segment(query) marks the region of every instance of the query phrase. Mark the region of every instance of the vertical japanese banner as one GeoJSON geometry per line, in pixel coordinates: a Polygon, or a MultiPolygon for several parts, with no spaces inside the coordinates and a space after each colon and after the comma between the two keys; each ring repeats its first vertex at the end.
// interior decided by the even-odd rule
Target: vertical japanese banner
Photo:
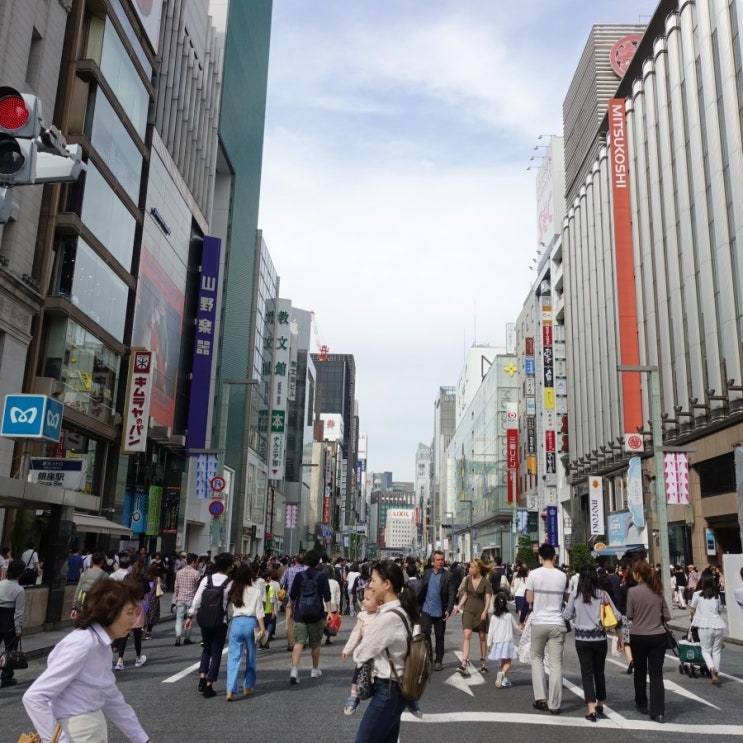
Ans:
{"type": "Polygon", "coordinates": [[[605,524],[604,503],[603,494],[603,478],[595,476],[589,478],[589,509],[590,531],[590,535],[603,535],[606,533],[605,524]]]}
{"type": "Polygon", "coordinates": [[[271,412],[268,462],[269,470],[269,479],[278,480],[283,479],[285,470],[285,447],[286,435],[285,422],[289,392],[289,384],[291,357],[291,301],[280,298],[276,305],[276,314],[274,320],[274,330],[272,364],[272,395],[270,405],[271,412]]]}
{"type": "Polygon", "coordinates": [[[152,485],[149,489],[149,498],[147,514],[147,523],[145,533],[148,536],[158,536],[160,531],[160,523],[163,487],[152,485]]]}
{"type": "Polygon", "coordinates": [[[216,347],[216,331],[219,266],[221,247],[220,238],[205,236],[203,241],[200,278],[192,366],[191,391],[190,393],[186,449],[205,449],[209,404],[211,393],[212,363],[216,347]]]}
{"type": "Polygon", "coordinates": [[[558,506],[547,506],[546,511],[546,520],[547,542],[554,547],[559,547],[558,517],[558,506]]]}
{"type": "Polygon", "coordinates": [[[162,534],[176,534],[178,525],[180,498],[181,489],[177,487],[166,488],[162,511],[162,534]]]}
{"type": "Polygon", "coordinates": [[[643,487],[641,465],[641,457],[631,457],[628,463],[627,484],[627,505],[632,518],[634,525],[640,529],[644,528],[645,523],[643,487]]]}
{"type": "MultiPolygon", "coordinates": [[[[634,254],[633,250],[629,177],[629,158],[627,142],[627,128],[625,114],[625,100],[620,97],[609,100],[608,114],[609,124],[609,145],[611,190],[613,214],[617,316],[619,335],[620,359],[622,365],[635,366],[640,364],[638,333],[638,320],[636,300],[634,254]]],[[[621,376],[623,419],[625,439],[634,434],[638,427],[643,425],[640,372],[623,372],[621,376]]]]}
{"type": "Polygon", "coordinates": [[[148,423],[151,395],[151,352],[141,348],[132,348],[129,368],[122,434],[121,449],[121,454],[133,454],[146,451],[147,443],[148,423]]]}
{"type": "Polygon", "coordinates": [[[518,502],[518,479],[517,475],[518,465],[518,420],[517,403],[509,402],[506,405],[506,453],[507,475],[507,504],[513,504],[518,502]]]}
{"type": "Polygon", "coordinates": [[[666,497],[667,504],[679,504],[679,499],[676,464],[676,457],[675,453],[664,453],[664,470],[666,497]]]}

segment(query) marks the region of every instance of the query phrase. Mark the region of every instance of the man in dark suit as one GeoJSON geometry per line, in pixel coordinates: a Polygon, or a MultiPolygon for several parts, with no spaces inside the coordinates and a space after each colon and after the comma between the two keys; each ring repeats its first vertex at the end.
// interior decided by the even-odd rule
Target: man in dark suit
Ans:
{"type": "Polygon", "coordinates": [[[444,644],[445,624],[453,609],[457,587],[453,585],[451,576],[444,566],[444,553],[438,550],[433,553],[432,569],[425,571],[418,595],[418,601],[421,608],[421,628],[427,640],[431,654],[434,658],[434,671],[441,671],[444,652],[444,644]],[[431,631],[433,627],[435,638],[435,654],[431,642],[431,631]]]}

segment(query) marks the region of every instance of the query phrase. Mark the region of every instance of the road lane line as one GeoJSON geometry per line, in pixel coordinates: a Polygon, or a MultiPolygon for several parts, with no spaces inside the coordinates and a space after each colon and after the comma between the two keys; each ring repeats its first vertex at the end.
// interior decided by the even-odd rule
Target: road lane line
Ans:
{"type": "MultiPolygon", "coordinates": [[[[200,662],[191,665],[174,675],[167,678],[162,681],[162,683],[175,683],[185,677],[194,672],[198,670],[200,666],[200,662]]],[[[226,646],[222,651],[222,655],[225,655],[229,649],[226,646]]]]}

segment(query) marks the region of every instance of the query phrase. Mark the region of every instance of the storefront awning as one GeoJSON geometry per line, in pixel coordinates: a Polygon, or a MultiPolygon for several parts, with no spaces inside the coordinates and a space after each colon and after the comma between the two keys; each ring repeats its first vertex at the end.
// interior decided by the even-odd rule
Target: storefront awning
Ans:
{"type": "Polygon", "coordinates": [[[73,521],[79,531],[89,533],[117,535],[130,537],[132,533],[130,528],[111,521],[103,517],[79,513],[74,513],[73,521]]]}

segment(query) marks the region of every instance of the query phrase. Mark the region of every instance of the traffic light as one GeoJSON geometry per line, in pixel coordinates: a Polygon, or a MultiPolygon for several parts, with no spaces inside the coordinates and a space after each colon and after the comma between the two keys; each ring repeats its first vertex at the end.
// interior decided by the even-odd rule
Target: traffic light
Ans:
{"type": "Polygon", "coordinates": [[[0,185],[10,186],[34,183],[37,152],[37,139],[42,132],[41,103],[36,96],[21,93],[13,88],[3,85],[0,89],[0,185]]]}

